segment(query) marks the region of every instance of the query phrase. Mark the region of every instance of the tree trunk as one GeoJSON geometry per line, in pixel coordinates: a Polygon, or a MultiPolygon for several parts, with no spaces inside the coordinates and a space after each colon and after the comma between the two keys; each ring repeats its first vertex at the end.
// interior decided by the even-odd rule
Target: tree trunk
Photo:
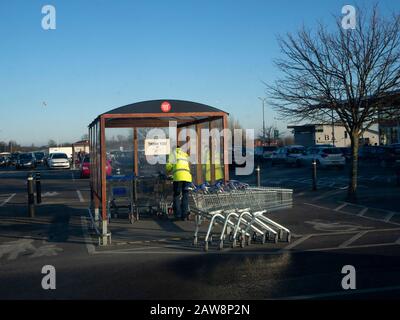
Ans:
{"type": "Polygon", "coordinates": [[[358,130],[356,131],[351,133],[351,143],[352,155],[351,166],[349,183],[348,190],[348,200],[352,202],[356,202],[357,199],[356,194],[357,190],[358,174],[358,161],[359,141],[359,137],[358,130]]]}

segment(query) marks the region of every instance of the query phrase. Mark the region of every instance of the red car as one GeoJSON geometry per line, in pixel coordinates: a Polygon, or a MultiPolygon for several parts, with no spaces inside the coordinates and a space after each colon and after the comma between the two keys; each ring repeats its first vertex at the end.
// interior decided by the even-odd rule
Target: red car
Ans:
{"type": "MultiPolygon", "coordinates": [[[[80,169],[80,177],[83,178],[89,178],[90,176],[90,157],[88,156],[86,156],[81,164],[80,169]]],[[[107,176],[111,176],[112,175],[112,171],[111,162],[108,160],[107,159],[106,166],[106,174],[107,176]]]]}

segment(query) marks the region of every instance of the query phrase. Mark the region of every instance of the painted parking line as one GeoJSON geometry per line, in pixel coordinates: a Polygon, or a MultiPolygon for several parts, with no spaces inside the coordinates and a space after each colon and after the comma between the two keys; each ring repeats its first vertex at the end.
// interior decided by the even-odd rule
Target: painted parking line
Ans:
{"type": "Polygon", "coordinates": [[[306,235],[297,240],[291,243],[284,248],[282,249],[285,250],[289,250],[294,248],[298,245],[311,238],[314,235],[306,235]]]}
{"type": "Polygon", "coordinates": [[[340,190],[330,191],[323,193],[323,194],[313,198],[312,201],[316,201],[332,196],[340,193],[344,191],[341,188],[340,190]]]}
{"type": "Polygon", "coordinates": [[[12,198],[16,196],[16,193],[15,193],[13,194],[12,194],[0,204],[0,207],[2,207],[8,203],[10,201],[11,201],[12,198]]]}
{"type": "MultiPolygon", "coordinates": [[[[385,222],[389,224],[396,225],[400,225],[400,223],[398,223],[390,221],[384,221],[383,219],[379,219],[362,215],[361,218],[373,221],[385,222]]],[[[311,203],[303,203],[304,205],[311,206],[316,208],[325,210],[329,211],[333,211],[334,210],[331,208],[311,203]]],[[[334,211],[339,213],[351,216],[358,216],[353,213],[344,211],[342,210],[337,210],[339,211],[334,211]]],[[[362,207],[370,209],[374,209],[376,208],[370,208],[362,206],[359,207],[362,207]]],[[[375,210],[379,210],[384,212],[386,211],[381,209],[377,209],[375,210]]],[[[400,214],[400,213],[396,212],[394,213],[396,214],[400,214]]],[[[350,204],[353,205],[355,204],[350,204]]]]}
{"type": "Polygon", "coordinates": [[[76,190],[76,192],[78,196],[80,202],[84,202],[84,199],[80,190],[76,190]]]}
{"type": "Polygon", "coordinates": [[[349,245],[353,243],[357,240],[364,236],[364,235],[368,233],[368,231],[364,231],[357,233],[357,234],[346,241],[339,245],[339,248],[345,248],[349,246],[349,245]]]}
{"type": "Polygon", "coordinates": [[[326,298],[339,296],[350,295],[364,294],[373,293],[384,292],[395,291],[400,290],[400,286],[393,286],[389,287],[371,288],[367,289],[345,290],[341,291],[324,293],[321,293],[305,295],[293,296],[277,298],[277,300],[304,300],[311,299],[326,298]]]}
{"type": "Polygon", "coordinates": [[[369,208],[366,207],[362,209],[357,215],[357,216],[362,217],[363,217],[366,212],[367,212],[369,208]]]}
{"type": "Polygon", "coordinates": [[[384,219],[385,222],[390,222],[390,221],[393,217],[393,216],[397,214],[396,212],[390,212],[392,213],[388,213],[386,217],[384,219]]]}
{"type": "Polygon", "coordinates": [[[339,211],[348,205],[346,204],[348,203],[345,203],[338,206],[338,207],[333,210],[335,211],[339,211]]]}

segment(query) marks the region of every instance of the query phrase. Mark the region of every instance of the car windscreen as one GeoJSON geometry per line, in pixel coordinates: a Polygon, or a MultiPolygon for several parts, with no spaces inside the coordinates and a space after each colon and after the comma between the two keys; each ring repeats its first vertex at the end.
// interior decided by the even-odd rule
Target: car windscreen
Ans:
{"type": "Polygon", "coordinates": [[[303,148],[290,148],[289,150],[288,148],[288,153],[293,154],[301,154],[306,150],[303,148]]]}
{"type": "Polygon", "coordinates": [[[19,158],[24,160],[28,160],[32,159],[32,155],[28,154],[23,154],[19,155],[19,158]]]}
{"type": "Polygon", "coordinates": [[[35,157],[39,160],[42,160],[44,157],[44,153],[38,152],[40,153],[35,153],[35,157]]]}
{"type": "Polygon", "coordinates": [[[53,154],[52,159],[68,159],[68,158],[66,154],[53,154]]]}
{"type": "Polygon", "coordinates": [[[342,151],[340,149],[336,148],[326,148],[322,149],[322,152],[326,154],[336,155],[337,154],[342,154],[342,151]]]}

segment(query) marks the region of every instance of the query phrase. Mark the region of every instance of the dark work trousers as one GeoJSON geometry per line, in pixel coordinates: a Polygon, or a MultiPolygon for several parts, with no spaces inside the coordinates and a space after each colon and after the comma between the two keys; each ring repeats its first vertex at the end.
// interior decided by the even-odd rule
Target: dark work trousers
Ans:
{"type": "Polygon", "coordinates": [[[180,218],[186,218],[188,214],[188,196],[190,183],[189,182],[179,181],[174,181],[173,184],[173,209],[175,217],[180,218]]]}

